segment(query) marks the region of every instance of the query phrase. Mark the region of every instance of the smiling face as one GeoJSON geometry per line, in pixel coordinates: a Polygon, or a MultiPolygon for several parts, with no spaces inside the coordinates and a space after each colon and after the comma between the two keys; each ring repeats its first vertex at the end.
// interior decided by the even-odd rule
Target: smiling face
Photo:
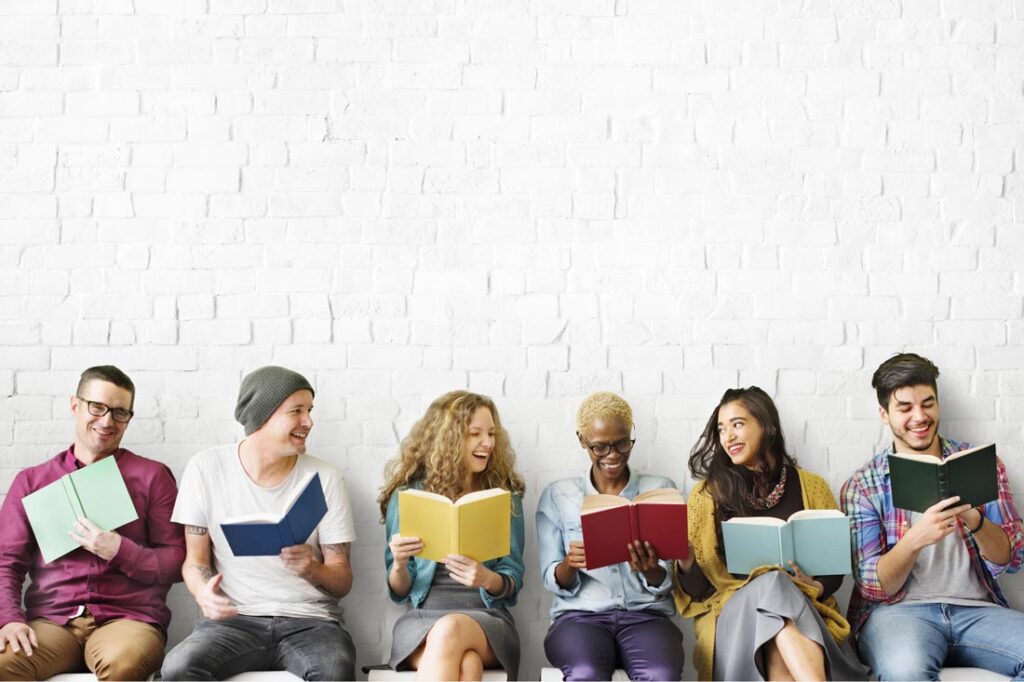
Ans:
{"type": "Polygon", "coordinates": [[[734,465],[757,470],[761,465],[759,455],[764,429],[741,401],[733,401],[721,406],[718,412],[718,431],[720,443],[734,465]]]}
{"type": "Polygon", "coordinates": [[[491,411],[486,407],[481,406],[475,410],[468,425],[464,442],[463,456],[468,470],[471,474],[479,474],[486,470],[495,445],[495,437],[496,429],[491,411]]]}
{"type": "Polygon", "coordinates": [[[939,422],[939,404],[935,387],[925,384],[897,388],[891,395],[887,408],[879,408],[881,418],[892,430],[896,452],[941,455],[939,439],[937,437],[939,422]]]}
{"type": "Polygon", "coordinates": [[[304,454],[306,450],[306,441],[313,426],[311,415],[313,407],[313,395],[309,390],[301,389],[291,394],[275,411],[265,423],[249,437],[258,440],[263,447],[279,456],[291,456],[304,454]]]}
{"type": "Polygon", "coordinates": [[[79,389],[79,397],[71,397],[71,410],[76,420],[75,452],[78,459],[87,463],[111,453],[118,449],[128,424],[115,421],[111,411],[100,417],[90,414],[87,402],[101,403],[112,409],[120,408],[131,411],[133,400],[131,392],[112,383],[94,378],[79,389]]]}
{"type": "Polygon", "coordinates": [[[628,443],[630,439],[630,427],[614,420],[595,418],[588,428],[580,432],[580,445],[587,451],[592,463],[592,479],[598,491],[613,487],[627,480],[628,476],[628,461],[631,453],[621,453],[614,446],[628,443]],[[594,447],[599,449],[603,445],[612,446],[606,455],[599,457],[593,452],[594,447]]]}

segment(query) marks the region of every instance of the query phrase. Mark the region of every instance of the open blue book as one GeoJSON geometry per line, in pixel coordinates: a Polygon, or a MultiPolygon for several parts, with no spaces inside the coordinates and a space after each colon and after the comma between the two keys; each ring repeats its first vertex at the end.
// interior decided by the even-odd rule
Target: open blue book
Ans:
{"type": "Polygon", "coordinates": [[[736,574],[748,574],[758,567],[768,565],[781,565],[790,571],[789,561],[795,562],[806,575],[813,576],[850,574],[851,567],[850,519],[837,510],[803,510],[792,514],[787,521],[771,517],[736,517],[722,523],[722,533],[725,546],[728,572],[736,574]]]}
{"type": "Polygon", "coordinates": [[[263,514],[255,514],[233,517],[221,523],[221,528],[235,556],[270,556],[279,554],[282,548],[305,543],[326,513],[327,507],[319,473],[313,473],[299,490],[282,515],[274,517],[263,514]]]}

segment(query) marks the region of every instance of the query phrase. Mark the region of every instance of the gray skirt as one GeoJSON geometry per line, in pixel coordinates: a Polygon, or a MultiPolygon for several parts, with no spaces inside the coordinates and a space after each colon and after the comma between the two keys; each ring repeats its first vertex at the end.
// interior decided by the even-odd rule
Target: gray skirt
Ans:
{"type": "Polygon", "coordinates": [[[506,608],[485,608],[477,588],[469,588],[458,583],[439,565],[436,571],[427,597],[420,608],[409,610],[399,618],[394,627],[389,665],[395,670],[408,669],[407,658],[421,645],[429,631],[437,620],[452,613],[463,613],[480,625],[500,665],[507,673],[510,680],[517,679],[520,659],[520,643],[513,618],[506,608]]]}
{"type": "Polygon", "coordinates": [[[763,647],[782,630],[785,618],[792,621],[803,635],[822,646],[825,655],[826,675],[828,680],[868,680],[868,671],[859,661],[847,641],[842,647],[835,642],[821,616],[803,592],[795,586],[790,578],[776,570],[758,577],[740,589],[727,601],[717,621],[715,645],[713,679],[718,680],[765,680],[767,669],[763,647]]]}

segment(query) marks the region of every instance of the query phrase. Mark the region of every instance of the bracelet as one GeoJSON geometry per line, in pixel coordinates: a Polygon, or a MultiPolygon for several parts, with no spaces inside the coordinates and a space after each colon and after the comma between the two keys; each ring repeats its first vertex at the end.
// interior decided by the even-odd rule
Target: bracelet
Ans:
{"type": "Polygon", "coordinates": [[[978,532],[982,527],[984,525],[985,519],[984,513],[979,509],[979,513],[980,519],[979,523],[976,528],[970,529],[972,528],[967,529],[969,533],[974,534],[978,532]]]}
{"type": "Polygon", "coordinates": [[[506,574],[498,571],[498,575],[501,577],[503,584],[503,590],[494,598],[499,599],[507,599],[512,595],[514,587],[514,582],[512,578],[506,574]]]}

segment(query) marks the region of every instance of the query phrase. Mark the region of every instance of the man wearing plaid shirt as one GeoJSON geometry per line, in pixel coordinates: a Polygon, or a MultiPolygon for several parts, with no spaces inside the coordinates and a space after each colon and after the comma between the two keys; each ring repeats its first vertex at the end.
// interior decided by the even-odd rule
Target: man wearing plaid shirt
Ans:
{"type": "Polygon", "coordinates": [[[841,488],[842,509],[851,519],[855,585],[848,616],[857,638],[859,653],[880,680],[938,680],[943,665],[979,667],[1017,679],[1024,679],[1024,614],[1010,608],[995,576],[1005,571],[1016,572],[1024,562],[1024,528],[1014,503],[1003,464],[997,459],[998,499],[973,509],[955,497],[943,500],[921,513],[893,508],[887,455],[895,452],[926,454],[942,459],[971,446],[939,436],[938,368],[922,356],[904,352],[885,361],[873,375],[872,386],[876,389],[881,419],[892,431],[893,443],[856,472],[841,488]]]}

